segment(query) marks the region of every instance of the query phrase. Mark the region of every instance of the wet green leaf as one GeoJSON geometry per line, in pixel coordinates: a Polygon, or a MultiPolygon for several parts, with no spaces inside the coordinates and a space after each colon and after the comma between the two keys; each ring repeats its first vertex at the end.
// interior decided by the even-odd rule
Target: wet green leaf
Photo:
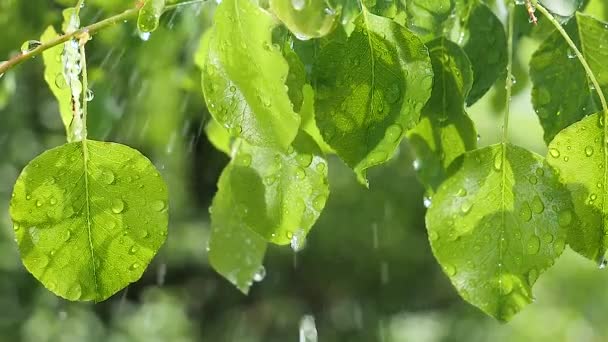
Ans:
{"type": "Polygon", "coordinates": [[[219,5],[215,14],[214,25],[208,39],[208,44],[201,44],[202,56],[196,60],[203,60],[203,90],[208,107],[212,115],[219,123],[228,128],[232,136],[241,137],[252,145],[279,148],[285,151],[296,136],[301,119],[294,111],[285,85],[289,70],[288,65],[279,48],[273,45],[272,36],[272,29],[276,26],[276,22],[269,13],[259,8],[249,0],[225,0],[219,5]]]}
{"type": "Polygon", "coordinates": [[[234,159],[223,172],[218,183],[218,190],[211,208],[212,232],[210,246],[210,262],[218,272],[225,276],[241,290],[247,292],[254,275],[260,268],[266,245],[266,241],[282,245],[287,244],[301,243],[322,211],[329,194],[327,182],[327,164],[315,142],[306,133],[300,133],[288,153],[280,153],[273,149],[252,146],[241,141],[234,159]]]}
{"type": "Polygon", "coordinates": [[[337,10],[328,5],[327,0],[270,0],[270,9],[285,25],[295,36],[302,40],[307,40],[313,38],[318,38],[327,35],[334,29],[340,14],[339,7],[337,10]]]}
{"type": "MultiPolygon", "coordinates": [[[[587,115],[597,112],[599,108],[595,90],[591,87],[584,70],[576,56],[558,32],[554,32],[545,40],[534,54],[530,63],[530,75],[533,83],[532,100],[536,112],[544,129],[544,140],[549,143],[561,130],[578,121],[587,115]]],[[[566,30],[577,45],[593,71],[604,92],[608,93],[608,66],[605,62],[607,55],[602,46],[608,46],[608,24],[597,20],[584,14],[578,13],[575,20],[571,20],[566,26],[566,30]]]]}
{"type": "Polygon", "coordinates": [[[214,147],[230,156],[231,150],[232,138],[227,130],[214,120],[210,120],[205,126],[205,132],[207,137],[214,147]]]}
{"type": "Polygon", "coordinates": [[[167,233],[167,187],[150,161],[138,152],[124,145],[89,140],[84,142],[74,142],[46,151],[27,165],[16,182],[10,207],[16,238],[24,265],[49,290],[66,299],[102,301],[141,277],[146,267],[165,240],[167,233]]]}
{"type": "Polygon", "coordinates": [[[420,179],[429,192],[434,192],[447,176],[448,168],[454,160],[465,152],[476,148],[476,131],[473,123],[464,110],[464,103],[473,82],[473,74],[469,60],[463,50],[456,44],[444,38],[439,38],[427,44],[433,67],[435,80],[433,86],[431,97],[423,109],[421,119],[417,126],[408,133],[408,137],[416,158],[416,168],[420,179]]]}
{"type": "MultiPolygon", "coordinates": [[[[72,97],[71,92],[63,73],[63,66],[61,56],[63,49],[63,45],[59,45],[43,51],[43,59],[45,67],[44,74],[44,79],[58,102],[60,115],[65,128],[68,142],[73,141],[73,136],[71,130],[69,129],[73,116],[71,101],[72,97]]],[[[41,42],[47,42],[59,36],[52,26],[49,25],[41,37],[41,42]]]]}
{"type": "Polygon", "coordinates": [[[405,4],[407,16],[407,27],[413,31],[425,41],[433,39],[442,35],[443,25],[449,17],[454,7],[455,0],[405,0],[405,4]]]}
{"type": "Polygon", "coordinates": [[[355,172],[360,182],[367,185],[366,169],[385,162],[391,157],[402,138],[404,131],[413,127],[418,121],[422,108],[430,96],[432,84],[432,68],[426,47],[422,43],[413,33],[389,19],[377,16],[364,11],[355,22],[355,29],[345,42],[333,40],[320,51],[314,66],[315,108],[316,121],[324,139],[355,172]]]}
{"type": "Polygon", "coordinates": [[[558,170],[562,181],[568,188],[572,194],[575,212],[580,219],[580,224],[569,231],[568,242],[573,250],[590,259],[599,262],[603,260],[608,247],[608,240],[606,235],[608,231],[606,202],[608,201],[605,188],[608,178],[605,145],[605,130],[602,117],[603,113],[589,116],[559,132],[550,144],[547,158],[548,162],[558,170]]]}
{"type": "Polygon", "coordinates": [[[146,0],[146,1],[140,10],[137,22],[137,26],[139,31],[145,33],[151,32],[155,31],[158,27],[160,18],[165,8],[166,0],[146,0]]]}
{"type": "Polygon", "coordinates": [[[467,99],[467,105],[471,105],[481,98],[505,72],[507,63],[507,40],[503,25],[493,12],[485,5],[475,0],[470,7],[463,8],[459,10],[460,18],[463,22],[459,36],[454,40],[463,47],[469,58],[473,69],[474,79],[472,87],[467,99]]]}
{"type": "Polygon", "coordinates": [[[559,184],[555,171],[547,165],[543,158],[519,147],[508,144],[498,144],[466,153],[463,158],[462,167],[441,185],[434,197],[426,218],[429,239],[435,256],[462,297],[488,314],[500,320],[506,321],[533,300],[532,287],[539,275],[551,266],[564,249],[568,227],[575,225],[575,218],[567,189],[559,184]]]}

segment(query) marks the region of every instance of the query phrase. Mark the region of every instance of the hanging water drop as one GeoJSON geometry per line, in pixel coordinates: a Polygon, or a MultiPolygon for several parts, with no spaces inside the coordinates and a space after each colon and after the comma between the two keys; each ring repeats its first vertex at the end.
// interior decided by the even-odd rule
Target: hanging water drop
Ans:
{"type": "Polygon", "coordinates": [[[88,102],[92,101],[94,97],[94,94],[92,90],[91,89],[87,89],[85,95],[85,100],[88,102]]]}
{"type": "Polygon", "coordinates": [[[264,266],[262,264],[259,269],[255,272],[253,276],[253,280],[256,282],[260,282],[265,278],[266,274],[266,270],[264,266]]]}
{"type": "Polygon", "coordinates": [[[118,214],[122,213],[124,209],[125,205],[124,206],[124,201],[120,199],[114,199],[113,201],[112,199],[111,209],[113,213],[118,214]]]}
{"type": "Polygon", "coordinates": [[[424,196],[423,201],[424,207],[428,209],[431,206],[432,202],[430,197],[424,196]]]}
{"type": "Polygon", "coordinates": [[[299,228],[296,232],[291,235],[290,240],[290,245],[292,249],[294,252],[298,252],[302,250],[305,247],[306,243],[306,239],[305,235],[306,233],[303,228],[299,228]]]}
{"type": "Polygon", "coordinates": [[[299,325],[299,342],[317,342],[318,336],[314,317],[311,315],[306,315],[301,318],[299,325]]]}

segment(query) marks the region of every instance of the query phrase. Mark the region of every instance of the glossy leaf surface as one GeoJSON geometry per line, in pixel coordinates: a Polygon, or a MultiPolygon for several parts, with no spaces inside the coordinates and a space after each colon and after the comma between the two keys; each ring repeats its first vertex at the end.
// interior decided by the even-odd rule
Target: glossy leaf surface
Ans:
{"type": "Polygon", "coordinates": [[[339,17],[339,12],[331,7],[326,0],[270,0],[270,9],[286,26],[297,38],[304,40],[321,37],[330,33],[335,26],[339,17]]]}

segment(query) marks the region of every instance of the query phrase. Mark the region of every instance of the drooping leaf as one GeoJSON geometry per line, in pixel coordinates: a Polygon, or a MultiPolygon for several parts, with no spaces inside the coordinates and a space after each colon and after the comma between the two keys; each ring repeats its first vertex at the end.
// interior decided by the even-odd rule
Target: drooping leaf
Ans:
{"type": "Polygon", "coordinates": [[[568,190],[559,184],[555,171],[539,156],[519,147],[508,144],[499,144],[468,152],[464,155],[461,168],[441,185],[432,200],[432,204],[426,216],[427,227],[433,252],[461,296],[466,300],[497,319],[506,321],[533,300],[532,287],[539,275],[551,266],[564,249],[568,227],[575,225],[576,218],[573,213],[568,190]]]}
{"type": "Polygon", "coordinates": [[[270,9],[298,39],[305,40],[322,37],[330,33],[335,27],[340,14],[340,9],[335,9],[330,6],[326,0],[270,0],[270,9]]]}
{"type": "Polygon", "coordinates": [[[327,183],[327,165],[318,147],[306,133],[300,133],[287,153],[281,153],[271,148],[262,148],[249,145],[241,141],[234,159],[223,172],[218,183],[218,190],[211,208],[212,234],[210,242],[210,261],[214,268],[244,292],[248,290],[254,275],[260,268],[266,245],[266,241],[278,244],[294,244],[293,238],[303,239],[319,216],[330,192],[327,183]]]}
{"type": "Polygon", "coordinates": [[[104,300],[131,283],[139,279],[148,264],[165,240],[167,233],[167,187],[150,161],[138,152],[124,145],[88,140],[84,142],[74,142],[46,151],[27,165],[16,182],[10,207],[16,238],[24,265],[47,289],[64,298],[71,300],[104,300]]]}
{"type": "Polygon", "coordinates": [[[296,136],[300,122],[299,117],[294,111],[285,86],[288,73],[288,65],[281,53],[272,43],[272,29],[277,25],[270,14],[259,8],[249,0],[225,0],[219,5],[215,14],[214,25],[208,39],[208,45],[202,44],[204,58],[203,77],[203,90],[208,107],[212,115],[219,123],[228,128],[232,136],[241,137],[252,145],[279,148],[285,151],[296,136]]]}
{"type": "Polygon", "coordinates": [[[155,31],[158,27],[160,18],[165,8],[166,0],[146,0],[139,12],[137,23],[138,30],[141,32],[146,33],[155,31]]]}
{"type": "Polygon", "coordinates": [[[408,138],[416,156],[418,176],[429,192],[434,192],[446,177],[448,168],[454,160],[465,152],[476,148],[476,131],[473,123],[464,110],[464,103],[473,82],[473,74],[469,60],[463,50],[456,44],[444,38],[439,38],[427,44],[435,78],[431,97],[423,109],[421,120],[415,128],[408,132],[408,138]]]}
{"type": "MultiPolygon", "coordinates": [[[[595,92],[591,87],[584,70],[576,56],[558,32],[553,32],[541,45],[534,54],[530,62],[530,75],[533,83],[532,94],[532,101],[536,112],[544,129],[544,140],[549,143],[561,130],[580,120],[585,116],[598,111],[599,107],[595,92]]],[[[608,92],[608,66],[605,62],[608,53],[601,46],[608,46],[608,24],[578,12],[575,18],[566,25],[566,30],[577,45],[593,71],[604,92],[608,92]]]]}
{"type": "Polygon", "coordinates": [[[507,41],[505,32],[502,23],[488,7],[480,2],[474,1],[472,6],[463,8],[459,10],[462,29],[457,41],[464,49],[471,63],[473,69],[474,79],[472,87],[467,98],[467,104],[469,107],[483,96],[505,72],[507,63],[507,41]]]}
{"type": "Polygon", "coordinates": [[[568,242],[571,248],[580,254],[594,261],[602,261],[608,248],[608,222],[606,218],[608,211],[606,205],[608,200],[605,188],[608,178],[605,143],[606,132],[603,123],[603,113],[598,113],[587,117],[580,121],[566,128],[556,135],[554,139],[549,145],[548,162],[558,170],[562,181],[568,188],[572,194],[575,213],[580,219],[580,224],[569,231],[568,242]]]}
{"type": "MultiPolygon", "coordinates": [[[[72,121],[73,115],[71,103],[71,92],[65,79],[63,72],[64,68],[62,62],[61,55],[63,51],[63,45],[59,45],[43,51],[43,59],[45,67],[44,74],[44,79],[58,102],[60,116],[65,128],[68,142],[73,141],[73,136],[69,128],[72,121]]],[[[59,36],[51,25],[45,31],[41,37],[41,42],[47,42],[59,36]]]]}
{"type": "Polygon", "coordinates": [[[312,83],[315,88],[315,119],[324,139],[355,172],[360,182],[366,185],[366,169],[384,162],[390,158],[401,140],[404,131],[413,127],[417,122],[422,108],[430,96],[432,84],[432,68],[426,48],[416,36],[405,28],[388,19],[376,16],[365,11],[355,21],[355,29],[345,42],[339,41],[332,41],[321,50],[315,63],[313,73],[315,78],[312,83]]]}

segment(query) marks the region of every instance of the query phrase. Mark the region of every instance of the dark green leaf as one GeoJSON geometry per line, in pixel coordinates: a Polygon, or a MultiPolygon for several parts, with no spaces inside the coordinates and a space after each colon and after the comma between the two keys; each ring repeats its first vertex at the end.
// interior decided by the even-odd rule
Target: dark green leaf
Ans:
{"type": "Polygon", "coordinates": [[[10,211],[20,252],[25,267],[53,293],[70,300],[104,300],[131,283],[139,279],[148,264],[166,239],[168,218],[166,185],[150,161],[137,151],[123,145],[88,140],[66,144],[43,153],[26,166],[15,185],[10,211]]]}
{"type": "MultiPolygon", "coordinates": [[[[533,83],[532,96],[533,105],[543,127],[545,141],[550,142],[558,132],[587,115],[598,111],[597,100],[595,100],[595,90],[591,88],[584,70],[576,56],[558,32],[554,32],[546,39],[532,57],[530,64],[530,75],[533,83]]],[[[605,50],[601,50],[601,46],[608,46],[608,29],[605,23],[583,14],[578,13],[575,20],[569,21],[566,30],[578,46],[597,78],[604,92],[608,92],[608,64],[604,63],[608,56],[605,50]]]]}
{"type": "Polygon", "coordinates": [[[435,77],[431,98],[423,109],[420,123],[408,133],[408,138],[417,158],[417,165],[418,176],[429,192],[434,192],[447,176],[447,169],[454,160],[465,152],[476,148],[476,131],[473,123],[464,110],[464,103],[473,82],[473,75],[470,63],[464,51],[456,44],[444,38],[440,38],[427,43],[435,77]]]}
{"type": "Polygon", "coordinates": [[[420,112],[430,96],[432,84],[432,68],[426,48],[416,36],[403,27],[388,19],[376,16],[364,11],[355,22],[355,29],[345,42],[339,41],[332,41],[321,50],[314,65],[315,109],[316,121],[324,139],[355,172],[360,182],[367,185],[366,169],[384,162],[390,158],[401,140],[404,131],[413,127],[418,121],[420,112]]]}
{"type": "Polygon", "coordinates": [[[576,224],[568,190],[559,184],[556,174],[541,157],[521,148],[508,144],[497,144],[465,154],[461,168],[441,185],[434,197],[426,218],[427,227],[433,252],[461,296],[488,314],[500,320],[507,320],[533,300],[532,287],[539,275],[551,266],[564,249],[568,226],[576,224]]]}

